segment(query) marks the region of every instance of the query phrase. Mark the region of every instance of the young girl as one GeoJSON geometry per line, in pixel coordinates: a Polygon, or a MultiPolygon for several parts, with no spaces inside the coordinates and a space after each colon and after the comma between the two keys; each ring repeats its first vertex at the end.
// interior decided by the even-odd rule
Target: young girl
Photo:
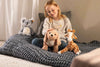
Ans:
{"type": "MultiPolygon", "coordinates": [[[[42,33],[44,36],[45,34],[46,33],[48,29],[52,28],[57,30],[59,34],[61,41],[62,45],[61,43],[61,46],[59,46],[59,50],[64,49],[62,48],[66,47],[67,43],[66,42],[66,38],[64,36],[66,32],[67,34],[67,30],[70,29],[72,30],[72,27],[70,21],[66,16],[61,14],[61,11],[58,5],[55,1],[51,0],[47,2],[44,7],[45,11],[45,17],[46,17],[44,21],[42,33]]],[[[43,38],[36,38],[32,40],[32,44],[33,44],[42,48],[43,44],[43,38]],[[42,45],[38,43],[42,42],[42,45]]]]}

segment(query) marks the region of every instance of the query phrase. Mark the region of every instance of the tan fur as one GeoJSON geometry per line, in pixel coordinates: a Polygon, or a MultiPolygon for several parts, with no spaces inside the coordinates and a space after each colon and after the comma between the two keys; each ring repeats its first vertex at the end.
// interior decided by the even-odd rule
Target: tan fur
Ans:
{"type": "Polygon", "coordinates": [[[55,44],[51,46],[53,46],[53,52],[58,52],[58,46],[61,45],[61,40],[60,42],[59,36],[56,30],[52,29],[49,29],[45,35],[44,38],[43,46],[42,49],[47,50],[48,50],[48,45],[50,48],[51,44],[48,44],[48,42],[53,41],[54,43],[52,44],[55,44]],[[51,36],[52,35],[54,36],[51,36]]]}
{"type": "MultiPolygon", "coordinates": [[[[63,53],[68,51],[72,51],[76,54],[79,54],[80,52],[78,45],[75,43],[74,43],[73,39],[72,41],[68,41],[68,45],[63,49],[60,51],[59,52],[59,53],[63,53]]],[[[78,38],[74,35],[75,31],[75,30],[70,31],[72,30],[68,30],[68,32],[73,32],[72,36],[72,40],[73,38],[76,39],[78,38]]],[[[69,37],[68,33],[64,35],[66,36],[64,37],[69,37]]]]}

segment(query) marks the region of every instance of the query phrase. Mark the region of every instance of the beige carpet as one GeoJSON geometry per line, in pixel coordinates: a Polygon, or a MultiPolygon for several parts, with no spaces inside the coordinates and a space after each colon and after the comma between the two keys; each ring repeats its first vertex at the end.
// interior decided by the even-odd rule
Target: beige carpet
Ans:
{"type": "Polygon", "coordinates": [[[50,66],[49,66],[37,63],[30,62],[25,60],[16,58],[14,57],[4,55],[0,55],[0,67],[52,67],[50,66]]]}

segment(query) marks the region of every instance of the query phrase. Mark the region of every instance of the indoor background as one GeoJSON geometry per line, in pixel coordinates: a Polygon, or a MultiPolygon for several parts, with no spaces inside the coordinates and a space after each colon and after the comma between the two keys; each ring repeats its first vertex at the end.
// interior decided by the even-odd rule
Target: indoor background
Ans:
{"type": "MultiPolygon", "coordinates": [[[[55,0],[59,5],[61,9],[62,13],[63,12],[71,11],[72,15],[71,21],[73,29],[77,30],[76,31],[75,35],[76,34],[78,38],[78,41],[83,42],[89,42],[93,40],[97,40],[100,41],[100,29],[99,31],[100,27],[100,0],[55,0]]],[[[7,32],[3,29],[5,29],[5,24],[7,23],[3,23],[4,20],[1,20],[2,22],[0,22],[0,40],[6,40],[5,36],[5,32],[7,32]]],[[[39,0],[39,12],[43,13],[44,11],[44,7],[43,7],[45,3],[47,0],[39,0]]],[[[20,21],[17,29],[16,27],[16,32],[14,33],[17,33],[20,28],[20,21]]],[[[28,7],[27,5],[30,5],[31,7],[31,4],[32,6],[31,1],[30,0],[27,1],[30,1],[30,2],[26,3],[26,6],[28,7]]],[[[26,15],[25,16],[29,18],[30,18],[31,14],[30,16],[31,13],[30,12],[26,15]]],[[[0,16],[2,16],[5,14],[0,14],[0,16]]],[[[20,11],[22,9],[21,7],[20,11]]]]}

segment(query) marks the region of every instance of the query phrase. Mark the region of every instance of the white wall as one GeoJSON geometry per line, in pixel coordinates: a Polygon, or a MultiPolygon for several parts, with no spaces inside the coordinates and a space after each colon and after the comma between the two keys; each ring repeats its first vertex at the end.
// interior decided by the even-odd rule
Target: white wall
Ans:
{"type": "MultiPolygon", "coordinates": [[[[72,18],[71,22],[74,29],[76,29],[76,34],[78,37],[78,41],[83,42],[88,42],[94,40],[99,40],[100,42],[100,29],[99,31],[100,27],[99,24],[100,26],[100,0],[55,0],[59,5],[62,11],[62,12],[71,10],[72,12],[72,18]]],[[[47,0],[40,0],[40,12],[44,12],[44,7],[43,7],[45,3],[47,0]]]]}
{"type": "Polygon", "coordinates": [[[32,25],[34,31],[36,32],[37,26],[38,28],[39,20],[37,17],[38,17],[38,8],[36,8],[38,5],[38,1],[40,0],[8,0],[10,1],[6,0],[0,0],[0,40],[6,40],[11,36],[18,33],[20,29],[21,25],[21,18],[23,17],[27,17],[25,18],[29,19],[33,17],[34,21],[35,21],[32,25]]]}
{"type": "MultiPolygon", "coordinates": [[[[6,35],[5,31],[6,33],[5,28],[5,21],[4,23],[5,20],[4,19],[5,15],[4,11],[5,13],[5,9],[2,9],[6,7],[2,6],[1,5],[1,4],[5,4],[4,3],[0,3],[0,7],[1,8],[0,11],[0,40],[5,40],[5,35],[6,35]]],[[[3,1],[4,1],[5,0],[3,0],[3,1]]],[[[0,2],[1,2],[1,1],[0,0],[0,2]]]]}

